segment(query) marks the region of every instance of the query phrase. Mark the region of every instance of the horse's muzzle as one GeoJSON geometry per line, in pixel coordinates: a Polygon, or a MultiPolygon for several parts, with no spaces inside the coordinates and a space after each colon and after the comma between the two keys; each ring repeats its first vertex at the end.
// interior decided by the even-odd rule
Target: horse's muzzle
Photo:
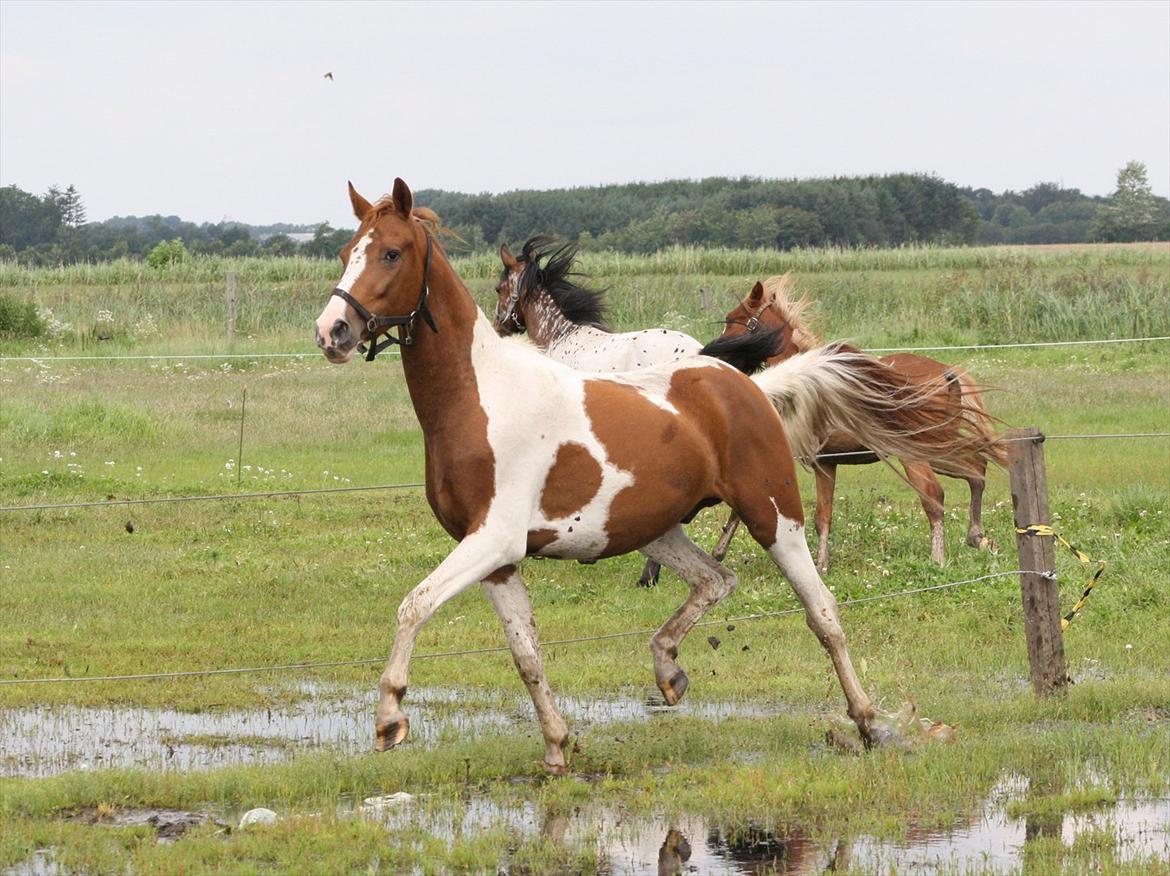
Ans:
{"type": "Polygon", "coordinates": [[[324,337],[318,328],[315,332],[316,343],[329,361],[338,364],[343,364],[349,360],[358,341],[346,320],[338,319],[334,323],[329,332],[328,338],[324,337]]]}

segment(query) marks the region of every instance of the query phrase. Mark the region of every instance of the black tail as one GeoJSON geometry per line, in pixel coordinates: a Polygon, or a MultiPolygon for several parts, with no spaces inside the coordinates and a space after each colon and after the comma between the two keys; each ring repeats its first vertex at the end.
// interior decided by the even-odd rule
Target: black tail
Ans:
{"type": "Polygon", "coordinates": [[[731,365],[749,376],[760,370],[769,358],[779,353],[782,345],[782,329],[774,329],[731,336],[722,336],[710,342],[700,350],[699,354],[717,358],[731,365]]]}

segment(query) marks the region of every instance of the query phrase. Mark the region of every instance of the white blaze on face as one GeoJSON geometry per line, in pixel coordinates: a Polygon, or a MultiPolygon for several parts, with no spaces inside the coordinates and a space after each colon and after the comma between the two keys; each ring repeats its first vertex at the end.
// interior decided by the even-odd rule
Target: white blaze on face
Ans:
{"type": "MultiPolygon", "coordinates": [[[[372,231],[366,233],[352,248],[343,276],[337,284],[336,288],[349,293],[365,269],[367,262],[367,251],[373,241],[372,231]]],[[[328,340],[330,331],[337,320],[346,318],[350,307],[341,297],[331,295],[317,321],[317,330],[320,335],[328,340]]],[[[355,332],[360,332],[361,325],[354,325],[351,320],[351,326],[355,332]]]]}

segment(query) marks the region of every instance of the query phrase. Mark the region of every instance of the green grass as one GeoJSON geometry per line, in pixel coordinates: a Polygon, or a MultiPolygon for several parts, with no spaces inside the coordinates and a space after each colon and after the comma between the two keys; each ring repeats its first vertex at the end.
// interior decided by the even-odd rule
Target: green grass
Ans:
{"type": "MultiPolygon", "coordinates": [[[[496,864],[537,873],[605,870],[596,848],[494,827],[479,834],[439,840],[420,826],[390,830],[334,813],[343,800],[404,789],[425,796],[427,818],[462,810],[469,769],[472,793],[551,816],[584,805],[613,805],[631,813],[704,813],[734,828],[750,821],[793,824],[811,833],[905,837],[910,828],[963,825],[1005,773],[1031,777],[1033,794],[1010,804],[1012,815],[1050,819],[1132,796],[1167,795],[1170,657],[1164,643],[1170,598],[1165,559],[1170,540],[1170,440],[1052,440],[1045,444],[1054,527],[1109,570],[1064,638],[1073,686],[1065,698],[1039,703],[1029,691],[1018,585],[1014,578],[842,610],[851,651],[871,692],[890,710],[912,697],[922,714],[958,728],[956,744],[855,757],[833,754],[821,742],[827,719],[844,705],[824,653],[798,616],[697,629],[679,654],[693,681],[687,697],[784,705],[780,716],[713,721],[682,717],[581,727],[574,768],[592,778],[531,784],[542,749],[534,726],[380,756],[307,750],[287,763],[186,773],[115,770],[0,781],[0,867],[52,846],[66,869],[87,872],[366,872],[376,859],[384,872],[495,872],[496,864]],[[63,820],[88,807],[243,808],[268,804],[289,817],[274,830],[226,836],[208,828],[162,847],[145,831],[63,820]]],[[[397,602],[451,549],[418,489],[283,499],[0,513],[0,678],[99,674],[381,657],[388,650],[397,602]]],[[[335,369],[314,356],[306,360],[0,363],[0,505],[416,481],[422,471],[421,440],[396,358],[335,369]],[[238,459],[241,395],[248,388],[243,470],[238,459]]],[[[666,323],[704,338],[752,277],[795,266],[829,336],[851,336],[868,346],[1168,334],[1166,252],[1119,251],[918,251],[773,254],[680,252],[636,261],[595,254],[585,264],[611,292],[620,329],[666,323]]],[[[52,341],[4,341],[4,355],[228,350],[222,335],[222,264],[194,261],[161,278],[134,264],[39,272],[0,268],[0,282],[75,325],[52,341]],[[98,309],[114,310],[114,340],[100,343],[92,336],[98,309]],[[134,333],[149,312],[158,334],[134,333]]],[[[842,600],[1015,569],[1011,495],[1003,472],[991,473],[983,515],[998,554],[965,548],[966,486],[947,479],[947,566],[930,564],[926,521],[910,488],[878,465],[840,469],[828,583],[842,600]]],[[[1170,346],[1157,344],[955,352],[941,355],[995,388],[987,405],[1007,425],[1036,425],[1050,435],[1170,431],[1170,346]]],[[[633,588],[641,563],[637,555],[586,566],[537,560],[524,566],[543,640],[657,626],[682,599],[685,585],[668,573],[655,591],[633,588]]],[[[195,710],[287,704],[301,675],[0,687],[0,709],[45,704],[164,706],[195,710]]],[[[320,307],[337,265],[257,263],[235,264],[244,303],[234,350],[308,349],[307,325],[320,307]]],[[[554,693],[641,696],[653,683],[647,643],[640,637],[545,649],[554,693]]],[[[1102,831],[1087,831],[1072,848],[1047,838],[1026,844],[1030,872],[1165,872],[1165,861],[1129,860],[1102,831]]],[[[473,590],[447,605],[421,635],[416,653],[500,646],[504,639],[488,602],[473,590]]],[[[471,687],[510,700],[524,691],[507,654],[415,661],[411,686],[471,687]]],[[[720,619],[796,605],[773,567],[740,535],[729,558],[741,585],[711,616],[720,619]]],[[[316,671],[309,677],[368,689],[373,710],[377,665],[316,671]]],[[[1072,606],[1087,573],[1064,551],[1057,556],[1062,606],[1072,606]]],[[[486,304],[494,270],[488,258],[472,266],[472,287],[486,304]]],[[[713,509],[691,527],[699,543],[713,543],[723,520],[713,509]]],[[[811,517],[812,478],[801,473],[801,491],[811,517]]]]}

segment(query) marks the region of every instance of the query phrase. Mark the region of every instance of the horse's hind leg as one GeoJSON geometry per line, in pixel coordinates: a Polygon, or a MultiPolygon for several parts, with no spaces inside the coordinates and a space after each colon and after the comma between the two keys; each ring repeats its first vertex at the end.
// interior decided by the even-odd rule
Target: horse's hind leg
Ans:
{"type": "Polygon", "coordinates": [[[944,515],[944,494],[941,484],[928,464],[902,461],[909,482],[918,493],[922,506],[930,525],[931,547],[931,557],[937,564],[943,565],[945,557],[944,515]]]}
{"type": "Polygon", "coordinates": [[[722,562],[729,548],[731,542],[740,524],[740,519],[736,512],[732,511],[729,516],[728,520],[722,530],[720,538],[717,543],[711,554],[712,558],[718,562],[722,562]]]}
{"type": "Polygon", "coordinates": [[[994,550],[996,545],[984,535],[981,519],[982,499],[985,485],[986,463],[980,459],[974,466],[976,472],[964,478],[967,482],[970,488],[971,499],[969,517],[969,527],[966,542],[969,546],[976,548],[988,547],[994,550]]]}
{"type": "MultiPolygon", "coordinates": [[[[803,521],[787,518],[780,510],[780,505],[793,505],[782,498],[779,505],[774,497],[756,495],[753,500],[737,503],[737,508],[753,536],[765,549],[791,584],[805,611],[807,624],[828,652],[847,700],[848,715],[854,721],[867,745],[876,742],[873,705],[861,684],[848,654],[835,598],[824,585],[815,566],[807,544],[803,521]]],[[[794,508],[799,513],[799,501],[797,497],[794,508]]]]}
{"type": "Polygon", "coordinates": [[[636,584],[641,587],[650,587],[654,586],[658,583],[660,574],[660,564],[652,559],[647,559],[640,578],[636,584]]]}
{"type": "Polygon", "coordinates": [[[818,535],[819,544],[817,568],[823,573],[829,569],[829,537],[833,512],[833,503],[837,466],[833,463],[822,463],[818,462],[815,469],[816,497],[815,525],[818,535]]]}
{"type": "Polygon", "coordinates": [[[645,555],[678,573],[689,585],[690,593],[679,608],[652,637],[650,645],[654,660],[656,681],[668,704],[673,705],[679,701],[688,687],[687,675],[676,662],[680,642],[704,614],[714,605],[729,594],[736,585],[736,577],[732,572],[716,562],[689,539],[680,525],[641,549],[645,555]]]}
{"type": "Polygon", "coordinates": [[[556,705],[547,682],[540,654],[535,623],[526,587],[515,566],[507,566],[487,577],[484,582],[484,588],[504,628],[516,667],[531,696],[546,744],[545,766],[552,772],[563,772],[566,767],[565,754],[568,738],[567,726],[556,705]]]}

